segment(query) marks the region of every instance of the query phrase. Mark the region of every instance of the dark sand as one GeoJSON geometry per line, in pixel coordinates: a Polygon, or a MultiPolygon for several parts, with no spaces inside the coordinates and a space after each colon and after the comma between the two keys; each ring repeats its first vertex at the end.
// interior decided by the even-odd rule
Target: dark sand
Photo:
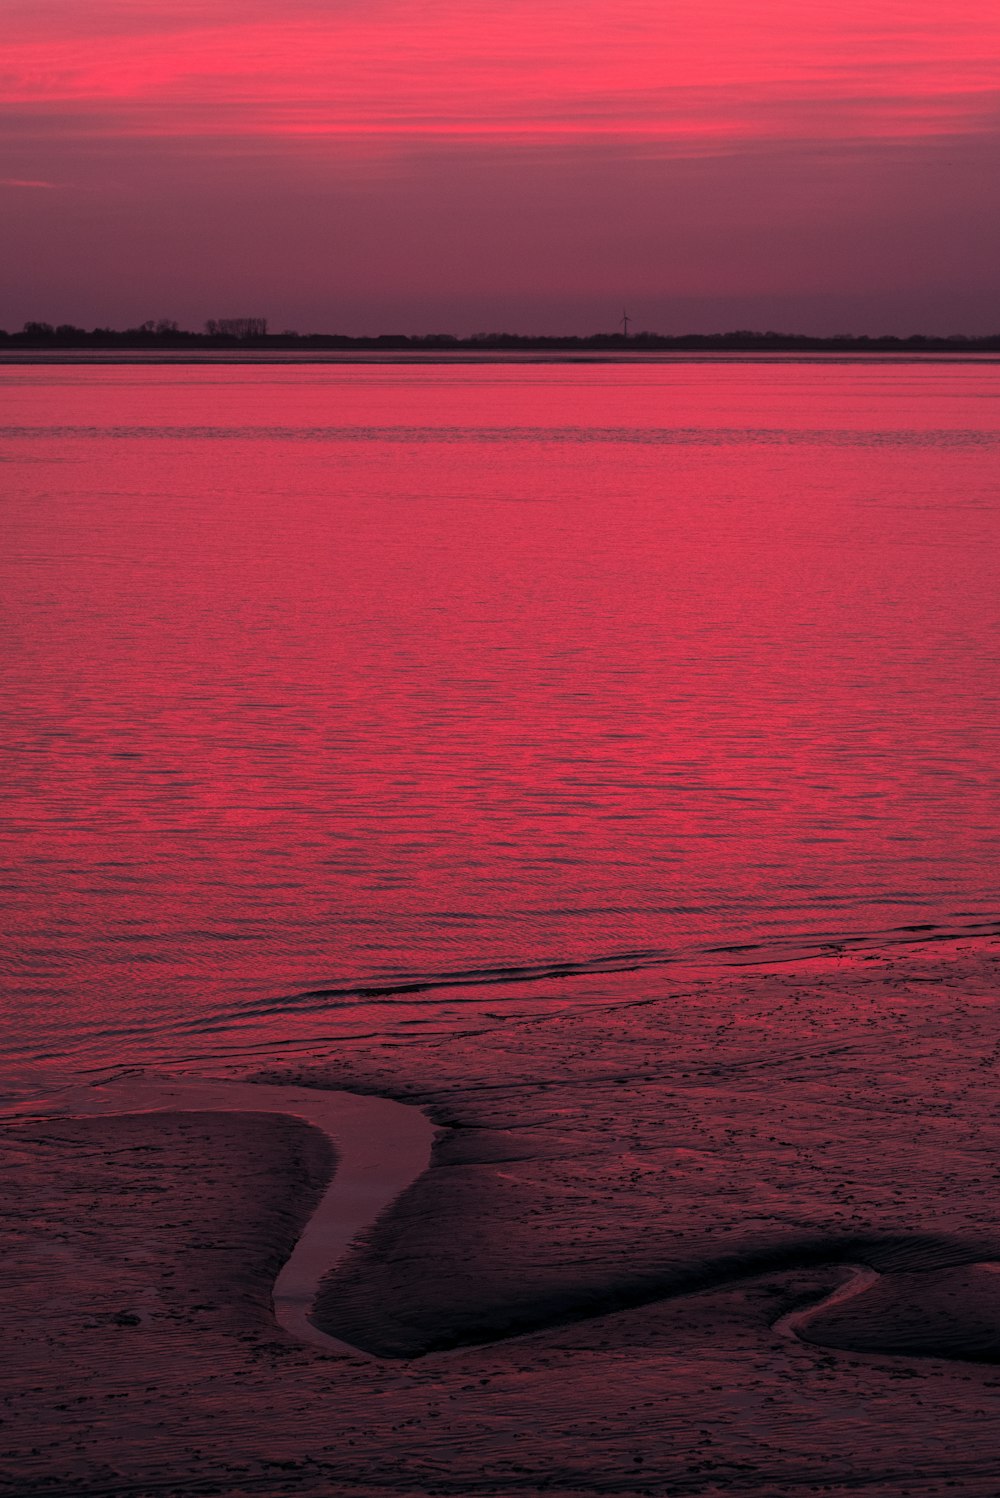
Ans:
{"type": "Polygon", "coordinates": [[[324,1138],[300,1122],[262,1114],[158,1114],[8,1125],[4,1224],[5,1357],[0,1375],[0,1492],[7,1494],[489,1494],[961,1494],[1000,1495],[1000,1301],[996,1076],[998,942],[966,941],[772,969],[664,978],[662,996],[631,1005],[504,1022],[471,1008],[468,1034],[345,1040],[257,1072],[263,1081],[367,1091],[421,1104],[444,1126],[431,1169],[390,1210],[321,1294],[322,1325],[380,1355],[321,1352],[276,1327],[269,1305],[274,1280],[320,1194],[330,1158],[324,1138]]]}

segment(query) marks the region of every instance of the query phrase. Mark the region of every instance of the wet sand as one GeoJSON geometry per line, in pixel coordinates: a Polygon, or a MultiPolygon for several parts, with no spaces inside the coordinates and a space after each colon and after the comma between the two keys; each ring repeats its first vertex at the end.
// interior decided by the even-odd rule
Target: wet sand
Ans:
{"type": "MultiPolygon", "coordinates": [[[[967,941],[741,972],[666,977],[658,997],[542,1017],[477,1015],[463,1036],[406,1034],[332,1042],[254,1068],[259,1112],[164,1111],[9,1123],[4,1130],[4,1315],[7,1355],[0,1378],[0,1493],[15,1494],[495,1494],[996,1494],[1000,1487],[1000,1245],[996,1095],[998,942],[967,941]],[[291,1086],[392,1098],[425,1110],[440,1129],[431,1165],[357,1242],[321,1291],[315,1316],[328,1334],[365,1351],[310,1346],[274,1321],[272,1289],[322,1195],[333,1164],[327,1139],[305,1120],[270,1111],[271,1088],[291,1086]]],[[[202,1058],[199,1069],[230,1079],[249,1065],[202,1058]]]]}
{"type": "MultiPolygon", "coordinates": [[[[354,1096],[348,1092],[260,1086],[234,1079],[215,1080],[192,1077],[160,1077],[151,1072],[131,1071],[83,1085],[69,1084],[0,1109],[0,1120],[16,1127],[41,1118],[52,1124],[124,1117],[135,1123],[138,1114],[204,1114],[209,1125],[213,1114],[272,1114],[285,1121],[294,1120],[323,1136],[312,1144],[313,1174],[325,1187],[300,1226],[297,1238],[272,1288],[272,1307],[277,1323],[297,1337],[325,1350],[347,1350],[346,1344],[319,1329],[312,1314],[322,1278],[339,1267],[355,1239],[369,1230],[381,1213],[429,1167],[435,1129],[420,1109],[382,1098],[354,1096]]],[[[30,1131],[22,1128],[21,1138],[31,1138],[30,1131]]]]}

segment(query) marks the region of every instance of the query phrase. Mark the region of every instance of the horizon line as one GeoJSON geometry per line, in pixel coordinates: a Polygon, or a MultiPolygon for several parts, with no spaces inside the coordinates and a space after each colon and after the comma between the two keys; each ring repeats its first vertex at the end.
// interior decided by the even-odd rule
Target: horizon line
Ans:
{"type": "Polygon", "coordinates": [[[714,333],[690,331],[684,333],[604,331],[562,334],[497,331],[457,335],[449,332],[354,334],[294,330],[268,331],[267,318],[211,319],[202,330],[183,329],[173,320],[161,319],[119,329],[100,324],[88,330],[80,325],[29,320],[16,333],[0,328],[0,345],[28,348],[162,348],[273,349],[303,345],[361,349],[414,348],[446,349],[561,348],[629,349],[742,348],[753,346],[797,348],[802,350],[917,347],[936,350],[1000,351],[1000,331],[974,334],[890,333],[854,333],[822,334],[741,328],[714,333]]]}

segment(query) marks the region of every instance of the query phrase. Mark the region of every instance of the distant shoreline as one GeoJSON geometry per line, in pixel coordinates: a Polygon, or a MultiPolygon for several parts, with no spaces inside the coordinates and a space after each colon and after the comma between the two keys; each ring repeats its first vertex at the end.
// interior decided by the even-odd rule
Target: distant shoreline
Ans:
{"type": "Polygon", "coordinates": [[[597,365],[637,366],[695,364],[833,364],[854,363],[891,364],[994,364],[1000,361],[1000,342],[997,347],[964,349],[859,347],[828,349],[768,349],[622,350],[559,349],[387,348],[375,344],[351,348],[306,347],[207,347],[176,348],[114,347],[12,347],[0,345],[0,365],[10,368],[57,365],[80,366],[153,366],[356,365],[452,366],[597,365]]]}
{"type": "Polygon", "coordinates": [[[1000,355],[1000,333],[970,337],[915,334],[907,337],[854,335],[827,337],[745,330],[716,334],[597,334],[585,336],[540,336],[497,333],[460,338],[449,334],[353,336],[334,334],[267,333],[262,319],[251,333],[191,332],[166,324],[124,329],[97,328],[89,330],[67,324],[28,323],[18,334],[0,330],[0,362],[281,362],[347,362],[373,360],[395,362],[535,362],[539,361],[634,362],[698,358],[881,357],[945,356],[950,359],[1000,355]]]}

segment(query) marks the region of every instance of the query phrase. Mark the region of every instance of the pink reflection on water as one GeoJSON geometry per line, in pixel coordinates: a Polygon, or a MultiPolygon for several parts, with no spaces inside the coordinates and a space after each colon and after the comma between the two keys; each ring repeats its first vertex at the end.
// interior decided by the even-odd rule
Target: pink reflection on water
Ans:
{"type": "Polygon", "coordinates": [[[865,931],[920,920],[991,916],[997,844],[997,690],[988,667],[1000,642],[996,485],[1000,375],[995,365],[734,364],[633,367],[4,370],[8,538],[2,585],[9,612],[8,890],[17,955],[12,981],[27,1045],[52,1043],[53,999],[67,1036],[191,1022],[226,1026],[257,1001],[310,988],[797,933],[865,931]]]}

